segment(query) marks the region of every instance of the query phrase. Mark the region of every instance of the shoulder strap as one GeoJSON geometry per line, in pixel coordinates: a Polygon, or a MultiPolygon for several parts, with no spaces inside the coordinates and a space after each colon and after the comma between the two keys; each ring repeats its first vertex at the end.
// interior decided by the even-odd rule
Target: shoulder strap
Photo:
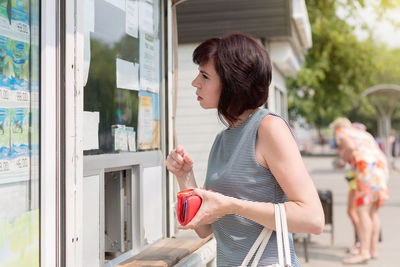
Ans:
{"type": "Polygon", "coordinates": [[[275,211],[275,217],[276,235],[277,243],[278,257],[278,261],[279,265],[283,266],[283,257],[282,238],[282,228],[281,221],[280,208],[278,204],[276,204],[274,205],[275,211]]]}
{"type": "Polygon", "coordinates": [[[268,234],[264,239],[261,244],[253,261],[251,267],[257,267],[257,266],[262,255],[266,247],[271,236],[273,231],[271,229],[268,234]]]}
{"type": "Polygon", "coordinates": [[[254,243],[250,249],[248,253],[240,266],[241,267],[247,267],[251,259],[256,252],[260,245],[265,239],[269,240],[270,236],[271,236],[272,230],[269,229],[264,227],[263,229],[254,243]]]}
{"type": "Polygon", "coordinates": [[[291,259],[290,246],[288,234],[287,221],[286,215],[285,208],[284,204],[280,203],[279,205],[280,211],[281,220],[282,224],[282,232],[283,242],[285,254],[285,259],[286,265],[291,266],[291,259]]]}
{"type": "MultiPolygon", "coordinates": [[[[278,254],[278,262],[279,266],[291,266],[291,259],[290,246],[288,234],[286,214],[284,204],[274,204],[275,217],[276,233],[277,244],[278,254]],[[286,262],[286,265],[283,263],[286,262]]],[[[256,254],[252,263],[251,267],[255,267],[258,266],[259,261],[267,245],[269,240],[272,233],[272,230],[264,228],[261,232],[251,248],[240,266],[241,267],[246,267],[250,261],[254,254],[256,254]]]]}

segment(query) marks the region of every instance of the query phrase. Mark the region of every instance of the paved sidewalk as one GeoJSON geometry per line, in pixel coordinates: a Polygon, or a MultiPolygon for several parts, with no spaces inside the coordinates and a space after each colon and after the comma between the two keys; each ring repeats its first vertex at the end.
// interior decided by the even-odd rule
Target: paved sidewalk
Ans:
{"type": "MultiPolygon", "coordinates": [[[[309,262],[305,263],[303,247],[299,244],[296,244],[296,252],[304,267],[324,267],[343,266],[342,259],[348,256],[345,251],[352,243],[354,239],[354,235],[352,226],[346,212],[348,187],[344,177],[346,170],[335,170],[332,165],[333,157],[303,157],[306,166],[318,189],[330,189],[333,193],[334,202],[333,211],[334,225],[335,229],[334,238],[335,241],[333,246],[330,245],[331,233],[324,233],[318,236],[312,236],[309,248],[309,262]]],[[[400,173],[392,172],[389,184],[390,198],[380,211],[380,215],[382,226],[383,241],[378,247],[380,255],[378,259],[369,261],[369,263],[364,265],[370,267],[399,267],[400,241],[400,231],[398,226],[400,225],[400,173]]],[[[400,166],[399,159],[396,166],[400,166]]]]}

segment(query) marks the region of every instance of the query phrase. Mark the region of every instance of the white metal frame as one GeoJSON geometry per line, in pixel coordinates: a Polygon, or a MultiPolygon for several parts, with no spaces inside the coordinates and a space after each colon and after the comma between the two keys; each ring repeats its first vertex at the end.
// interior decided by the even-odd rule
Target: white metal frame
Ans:
{"type": "MultiPolygon", "coordinates": [[[[174,144],[173,135],[174,132],[173,127],[173,121],[172,117],[173,111],[173,101],[174,97],[172,87],[173,89],[173,79],[174,75],[173,70],[173,40],[172,17],[172,10],[171,8],[172,4],[171,0],[167,1],[167,18],[164,20],[166,24],[167,32],[166,39],[167,37],[167,48],[168,62],[166,62],[168,67],[167,73],[168,81],[167,99],[168,103],[165,111],[168,115],[167,119],[168,131],[166,134],[167,136],[166,140],[167,140],[166,152],[168,155],[169,150],[173,149],[174,144]]],[[[167,198],[169,204],[168,209],[168,227],[167,232],[169,233],[168,237],[171,237],[175,235],[176,228],[176,224],[174,207],[174,203],[175,185],[174,178],[172,173],[168,172],[167,186],[168,194],[168,200],[167,198]]]]}
{"type": "Polygon", "coordinates": [[[83,152],[83,81],[83,7],[82,2],[78,0],[72,1],[65,1],[65,93],[64,97],[65,105],[65,204],[65,263],[67,267],[77,267],[82,266],[82,206],[83,152]]]}
{"type": "MultiPolygon", "coordinates": [[[[41,30],[42,34],[41,43],[41,172],[41,266],[63,266],[65,261],[65,266],[82,266],[82,207],[83,151],[82,147],[83,133],[82,125],[83,107],[83,87],[82,83],[83,57],[83,5],[79,0],[65,1],[41,0],[41,30]],[[65,239],[61,239],[61,217],[62,209],[60,196],[61,192],[61,169],[64,162],[65,175],[65,239]],[[65,74],[64,80],[60,81],[60,34],[65,35],[65,60],[64,64],[65,74]],[[62,1],[65,5],[65,32],[60,33],[60,7],[62,1]],[[65,106],[65,121],[60,121],[61,116],[60,112],[61,100],[65,106]],[[59,95],[61,83],[65,83],[65,95],[59,95]],[[65,140],[60,140],[61,134],[61,129],[65,129],[65,140]],[[61,145],[65,145],[65,154],[61,155],[61,145]]],[[[167,1],[161,1],[162,15],[167,7],[167,18],[163,18],[162,31],[167,30],[162,39],[167,39],[167,51],[163,50],[162,54],[167,53],[168,63],[167,70],[163,69],[163,74],[167,72],[168,80],[167,88],[172,88],[172,59],[171,0],[167,1]]],[[[168,149],[172,148],[172,134],[171,122],[172,106],[170,100],[166,106],[161,107],[166,112],[161,119],[167,124],[163,125],[162,140],[168,140],[162,146],[168,149]]],[[[174,235],[175,223],[173,211],[173,179],[169,179],[168,184],[162,185],[167,187],[169,204],[168,217],[168,224],[163,227],[164,237],[168,231],[168,236],[174,235]]],[[[162,89],[168,92],[162,96],[162,100],[165,104],[167,99],[172,99],[170,90],[162,89]]],[[[163,221],[165,222],[166,214],[164,210],[163,221]]],[[[105,245],[100,243],[100,247],[105,245]]]]}
{"type": "MultiPolygon", "coordinates": [[[[82,148],[79,135],[78,121],[73,126],[73,120],[82,120],[83,112],[82,98],[83,86],[75,81],[81,81],[83,66],[83,6],[82,2],[76,0],[71,3],[66,0],[66,79],[66,116],[76,116],[70,119],[66,118],[66,180],[66,201],[67,209],[66,218],[67,266],[81,266],[83,248],[81,243],[77,243],[75,238],[82,236],[82,202],[77,200],[82,199],[82,179],[89,175],[95,174],[100,176],[100,187],[104,188],[105,171],[132,169],[132,194],[139,192],[135,197],[132,207],[132,235],[141,237],[133,240],[132,249],[106,263],[105,266],[114,266],[138,253],[145,248],[143,227],[143,196],[140,189],[143,182],[143,168],[158,166],[162,166],[163,172],[161,176],[165,177],[164,158],[168,145],[172,143],[172,139],[167,139],[171,130],[170,119],[171,112],[167,111],[167,107],[172,110],[172,105],[166,103],[167,99],[171,99],[167,88],[171,88],[172,67],[171,36],[170,23],[171,1],[160,0],[161,42],[161,85],[160,93],[161,127],[161,151],[153,151],[85,156],[81,155],[82,148]],[[79,152],[75,164],[67,161],[79,152]],[[169,84],[164,83],[168,71],[169,84]],[[164,54],[168,59],[168,65],[166,66],[164,54]],[[80,181],[72,182],[73,176],[80,181]],[[75,100],[72,96],[75,89],[75,100]],[[168,39],[166,48],[164,42],[168,39]],[[167,8],[167,18],[164,17],[166,13],[167,8]],[[76,261],[77,256],[81,259],[76,261]],[[76,143],[80,145],[79,150],[76,143]],[[74,65],[75,69],[70,67],[74,65]],[[71,173],[73,168],[75,172],[71,173]],[[167,33],[164,31],[168,28],[167,33]],[[71,130],[75,127],[75,131],[71,130]]],[[[162,218],[163,222],[162,229],[163,237],[171,236],[171,222],[174,229],[174,217],[173,210],[163,210],[162,218]]],[[[162,203],[168,203],[167,198],[172,199],[173,182],[171,178],[167,183],[163,178],[163,189],[162,203]]],[[[104,237],[104,224],[102,220],[104,216],[104,190],[100,192],[100,230],[104,237]]],[[[100,264],[104,264],[104,240],[100,239],[100,264]]],[[[169,201],[168,209],[173,205],[173,201],[169,201]]]]}
{"type": "Polygon", "coordinates": [[[40,5],[41,13],[41,38],[40,42],[41,46],[40,53],[41,60],[40,69],[41,76],[40,101],[40,156],[40,168],[41,172],[40,177],[40,238],[40,242],[41,266],[52,267],[61,265],[60,226],[59,220],[60,218],[60,192],[59,187],[60,173],[59,133],[60,129],[58,124],[59,112],[59,72],[59,22],[59,1],[47,0],[43,0],[40,5]]]}

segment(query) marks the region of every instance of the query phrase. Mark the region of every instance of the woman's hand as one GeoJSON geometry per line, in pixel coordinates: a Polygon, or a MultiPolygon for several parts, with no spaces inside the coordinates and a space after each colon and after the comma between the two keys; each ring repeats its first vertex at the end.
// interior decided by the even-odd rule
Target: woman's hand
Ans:
{"type": "Polygon", "coordinates": [[[169,171],[179,178],[181,178],[187,176],[187,174],[191,172],[193,168],[193,162],[192,158],[188,155],[182,146],[177,146],[177,148],[176,149],[171,151],[166,160],[166,166],[169,171]]]}
{"type": "Polygon", "coordinates": [[[334,168],[339,169],[341,169],[345,167],[346,163],[347,162],[343,161],[341,157],[338,157],[333,160],[333,164],[334,168]]]}
{"type": "Polygon", "coordinates": [[[197,228],[202,225],[209,224],[214,222],[225,215],[233,213],[233,198],[223,195],[219,193],[208,191],[201,189],[194,189],[194,193],[202,198],[202,203],[200,208],[195,216],[190,223],[184,226],[179,226],[178,229],[193,229],[197,228]]]}
{"type": "Polygon", "coordinates": [[[194,177],[193,168],[193,162],[192,158],[188,155],[182,146],[178,146],[176,149],[171,151],[166,160],[166,165],[167,169],[175,175],[179,184],[181,190],[196,188],[198,188],[194,177]]]}

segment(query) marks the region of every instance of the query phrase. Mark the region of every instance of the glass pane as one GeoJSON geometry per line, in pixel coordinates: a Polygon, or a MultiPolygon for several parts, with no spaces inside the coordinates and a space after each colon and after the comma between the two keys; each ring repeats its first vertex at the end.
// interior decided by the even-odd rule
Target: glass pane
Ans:
{"type": "Polygon", "coordinates": [[[96,0],[86,1],[85,12],[85,51],[84,55],[85,67],[84,109],[85,113],[84,121],[85,125],[84,148],[85,155],[106,153],[131,152],[139,150],[159,149],[160,145],[159,109],[160,73],[160,22],[159,15],[160,1],[136,0],[117,1],[96,0]]]}
{"type": "Polygon", "coordinates": [[[39,174],[39,28],[39,0],[0,0],[0,230],[0,258],[1,266],[39,266],[39,187],[40,183],[39,174]]]}

